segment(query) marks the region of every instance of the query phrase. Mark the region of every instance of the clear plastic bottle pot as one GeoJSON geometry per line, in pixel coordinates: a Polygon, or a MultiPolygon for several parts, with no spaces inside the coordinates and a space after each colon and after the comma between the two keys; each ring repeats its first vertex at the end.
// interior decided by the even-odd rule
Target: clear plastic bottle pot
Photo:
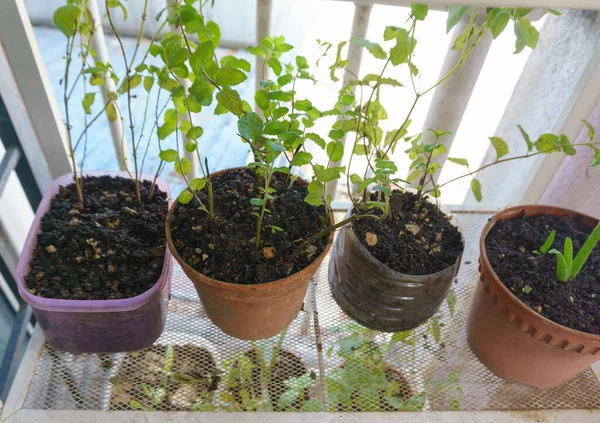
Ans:
{"type": "MultiPolygon", "coordinates": [[[[171,266],[171,257],[165,244],[165,257],[162,272],[156,283],[147,291],[133,298],[104,300],[77,300],[44,298],[31,293],[26,289],[25,278],[29,271],[29,264],[35,247],[43,216],[49,210],[52,199],[60,187],[72,183],[74,174],[68,173],[54,180],[45,194],[36,212],[35,218],[26,239],[25,245],[17,265],[16,276],[19,293],[25,302],[29,304],[50,345],[59,350],[74,353],[108,353],[134,351],[148,347],[159,337],[163,330],[166,314],[166,303],[164,299],[170,294],[171,266]]],[[[104,175],[128,177],[127,172],[86,172],[83,176],[100,176],[104,175]]],[[[170,202],[171,192],[167,182],[157,178],[157,185],[161,190],[166,192],[170,202]]],[[[154,180],[152,175],[141,175],[142,179],[154,180]]]]}
{"type": "MultiPolygon", "coordinates": [[[[358,323],[371,329],[386,332],[396,332],[412,329],[425,322],[434,315],[449,292],[458,272],[462,255],[458,257],[452,265],[437,273],[422,275],[410,275],[395,271],[377,260],[359,240],[350,224],[343,227],[339,232],[332,249],[329,268],[329,282],[333,297],[342,310],[358,323]]],[[[451,223],[459,229],[456,219],[452,217],[451,223]]],[[[451,215],[447,209],[440,207],[445,214],[451,215]]],[[[345,218],[350,217],[350,209],[345,218]]]]}

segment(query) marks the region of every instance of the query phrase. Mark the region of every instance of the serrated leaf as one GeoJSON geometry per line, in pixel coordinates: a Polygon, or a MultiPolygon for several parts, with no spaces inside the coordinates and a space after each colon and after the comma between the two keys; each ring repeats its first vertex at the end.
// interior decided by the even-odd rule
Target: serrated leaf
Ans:
{"type": "Polygon", "coordinates": [[[270,121],[265,124],[264,129],[264,134],[271,135],[278,135],[282,133],[283,132],[287,131],[288,127],[287,126],[284,122],[278,121],[270,121]]]}
{"type": "Polygon", "coordinates": [[[257,105],[260,109],[264,111],[268,110],[269,106],[269,100],[268,100],[266,91],[263,89],[261,89],[256,91],[255,96],[255,101],[257,105]]]}
{"type": "Polygon", "coordinates": [[[333,141],[329,143],[328,142],[326,150],[329,158],[332,162],[337,162],[341,160],[343,156],[344,150],[343,144],[341,142],[337,141],[333,141]]]}
{"type": "Polygon", "coordinates": [[[302,111],[309,111],[311,108],[312,110],[312,103],[308,100],[299,100],[294,103],[294,106],[297,110],[302,111]]]}
{"type": "Polygon", "coordinates": [[[335,141],[337,141],[343,138],[345,134],[344,130],[340,129],[334,129],[329,132],[328,136],[335,141]]]}
{"type": "Polygon", "coordinates": [[[237,91],[225,87],[217,93],[216,98],[220,106],[229,111],[235,115],[240,116],[244,113],[243,104],[241,100],[237,91]]]}
{"type": "Polygon", "coordinates": [[[312,161],[313,157],[310,153],[302,151],[297,152],[290,163],[294,166],[300,166],[308,164],[312,161]]]}
{"type": "Polygon", "coordinates": [[[263,132],[263,121],[256,113],[252,112],[245,112],[238,121],[238,130],[241,135],[245,138],[249,140],[256,141],[262,136],[263,132]]]}
{"type": "Polygon", "coordinates": [[[417,20],[421,20],[421,21],[425,20],[426,17],[428,13],[428,5],[424,4],[412,4],[410,5],[411,9],[411,13],[413,17],[417,20]]]}
{"type": "Polygon", "coordinates": [[[323,149],[326,147],[326,141],[321,137],[317,134],[313,133],[306,133],[304,138],[311,140],[316,144],[323,149]]]}
{"type": "Polygon", "coordinates": [[[467,167],[468,169],[469,165],[468,160],[463,158],[454,158],[448,157],[447,160],[456,164],[467,167]]]}
{"type": "Polygon", "coordinates": [[[294,78],[292,74],[284,74],[277,79],[277,84],[282,87],[288,84],[293,81],[294,78]]]}
{"type": "Polygon", "coordinates": [[[448,14],[446,28],[446,32],[449,33],[452,28],[457,25],[464,16],[468,13],[471,8],[470,6],[451,5],[448,9],[448,14]]]}
{"type": "Polygon", "coordinates": [[[497,156],[497,160],[506,155],[509,153],[509,149],[508,145],[502,138],[494,136],[489,138],[492,145],[496,151],[497,156]]]}
{"type": "Polygon", "coordinates": [[[75,33],[77,24],[81,11],[77,6],[71,5],[67,5],[59,8],[54,12],[53,16],[53,20],[57,28],[67,37],[71,37],[75,33]]]}
{"type": "Polygon", "coordinates": [[[86,114],[91,114],[91,106],[93,105],[95,98],[95,93],[86,93],[83,100],[82,101],[82,105],[86,114]]]}
{"type": "Polygon", "coordinates": [[[379,44],[371,42],[367,40],[361,39],[352,39],[351,42],[362,47],[365,47],[375,58],[380,59],[387,59],[387,54],[379,44]]]}
{"type": "Polygon", "coordinates": [[[172,149],[166,149],[168,150],[163,150],[159,153],[159,157],[163,160],[167,162],[174,162],[178,160],[179,156],[176,150],[172,149]]]}
{"type": "Polygon", "coordinates": [[[515,45],[515,54],[519,53],[527,46],[533,49],[536,47],[539,37],[539,33],[537,29],[531,24],[528,18],[523,17],[514,23],[514,30],[517,37],[515,45]]]}
{"type": "Polygon", "coordinates": [[[549,153],[560,151],[559,143],[560,145],[560,140],[558,136],[554,134],[546,133],[548,134],[543,134],[536,140],[534,144],[538,152],[549,153]]]}
{"type": "Polygon", "coordinates": [[[239,84],[247,79],[247,75],[242,71],[236,68],[230,67],[222,67],[216,72],[215,77],[215,81],[218,85],[223,86],[234,86],[239,84]]]}
{"type": "Polygon", "coordinates": [[[477,201],[480,202],[482,201],[481,182],[477,179],[472,179],[471,182],[470,186],[474,196],[477,201]]]}
{"type": "Polygon", "coordinates": [[[220,63],[222,67],[231,67],[240,69],[246,72],[250,72],[251,68],[251,64],[247,60],[233,56],[225,56],[221,58],[220,63]]]}
{"type": "Polygon", "coordinates": [[[268,93],[268,97],[270,100],[274,100],[286,102],[291,102],[293,99],[294,93],[292,92],[277,91],[273,91],[268,93]]]}
{"type": "Polygon", "coordinates": [[[301,70],[304,70],[309,68],[309,66],[305,57],[301,56],[296,56],[295,60],[297,68],[301,70]]]}
{"type": "Polygon", "coordinates": [[[206,185],[207,182],[205,178],[195,178],[190,182],[190,186],[194,191],[198,191],[203,189],[206,185]]]}
{"type": "Polygon", "coordinates": [[[186,189],[179,194],[178,199],[179,203],[184,204],[186,204],[190,202],[193,198],[193,194],[189,191],[186,189]]]}
{"type": "Polygon", "coordinates": [[[214,46],[212,41],[207,41],[200,43],[194,52],[189,58],[189,62],[191,67],[194,74],[198,76],[202,74],[202,68],[213,60],[214,52],[214,46]]]}

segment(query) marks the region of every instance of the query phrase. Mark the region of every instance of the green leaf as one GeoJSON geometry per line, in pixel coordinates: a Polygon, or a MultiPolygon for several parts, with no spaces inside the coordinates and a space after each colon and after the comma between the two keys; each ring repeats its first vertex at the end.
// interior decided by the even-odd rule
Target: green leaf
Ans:
{"type": "Polygon", "coordinates": [[[448,157],[447,160],[456,164],[467,167],[468,169],[469,165],[468,160],[463,158],[454,158],[448,157]]]}
{"type": "Polygon", "coordinates": [[[488,27],[490,28],[493,38],[495,39],[504,31],[510,20],[510,15],[508,11],[504,9],[493,9],[488,16],[488,27]]]}
{"type": "Polygon", "coordinates": [[[92,75],[90,78],[90,85],[95,86],[100,86],[104,85],[105,81],[105,78],[101,76],[97,75],[92,75]]]}
{"type": "Polygon", "coordinates": [[[576,154],[576,150],[575,149],[571,144],[568,138],[563,134],[561,134],[559,138],[559,144],[565,154],[572,156],[576,154]]]}
{"type": "Polygon", "coordinates": [[[588,133],[588,142],[590,142],[594,140],[595,136],[595,129],[590,123],[585,120],[582,120],[582,122],[586,125],[588,133]]]}
{"type": "Polygon", "coordinates": [[[471,8],[470,6],[451,5],[448,9],[448,14],[446,28],[448,34],[452,28],[457,25],[464,16],[468,13],[471,8]]]}
{"type": "Polygon", "coordinates": [[[168,150],[163,150],[159,153],[159,157],[163,160],[167,162],[174,162],[178,160],[179,156],[176,150],[172,149],[166,149],[168,150]]]}
{"type": "Polygon", "coordinates": [[[188,130],[186,134],[186,138],[190,140],[195,140],[201,137],[203,133],[203,128],[199,126],[193,126],[188,130]]]}
{"type": "Polygon", "coordinates": [[[520,52],[527,46],[533,49],[536,47],[539,37],[539,33],[537,29],[531,24],[528,18],[523,17],[514,23],[514,30],[517,37],[515,48],[516,49],[514,53],[516,54],[520,52]]]}
{"type": "Polygon", "coordinates": [[[86,93],[83,100],[82,101],[82,105],[86,114],[91,114],[91,106],[93,105],[95,98],[95,93],[86,93]]]}
{"type": "Polygon", "coordinates": [[[264,49],[260,46],[250,46],[246,48],[248,52],[253,55],[261,58],[264,59],[266,58],[266,53],[264,49]]]}
{"type": "Polygon", "coordinates": [[[166,124],[160,126],[157,131],[157,135],[160,140],[162,140],[166,138],[176,130],[176,125],[168,123],[164,123],[166,124]]]}
{"type": "Polygon", "coordinates": [[[270,121],[265,124],[264,129],[264,134],[271,135],[278,135],[282,133],[283,132],[287,131],[287,126],[284,122],[278,121],[270,121]]]}
{"type": "Polygon", "coordinates": [[[296,65],[298,69],[303,70],[310,68],[305,57],[301,56],[297,56],[295,59],[296,65]]]}
{"type": "Polygon", "coordinates": [[[448,306],[451,316],[454,316],[456,301],[457,299],[455,291],[452,288],[446,298],[446,302],[448,306]]]}
{"type": "Polygon", "coordinates": [[[269,100],[268,100],[266,91],[263,89],[261,89],[256,91],[255,96],[255,101],[257,105],[261,110],[265,111],[269,109],[269,100]]]}
{"type": "Polygon", "coordinates": [[[413,17],[417,20],[421,20],[421,21],[425,20],[426,17],[428,13],[428,5],[424,4],[412,4],[410,5],[411,9],[411,13],[413,17]]]}
{"type": "Polygon", "coordinates": [[[194,191],[198,191],[203,189],[206,185],[207,182],[205,178],[195,178],[190,182],[190,186],[194,191]]]}
{"type": "Polygon", "coordinates": [[[556,230],[553,230],[549,235],[546,240],[544,244],[539,248],[539,252],[542,254],[546,254],[550,249],[554,241],[556,233],[556,230]]]}
{"type": "Polygon", "coordinates": [[[166,48],[167,60],[167,65],[171,68],[184,63],[188,59],[189,55],[187,48],[181,47],[177,47],[169,48],[170,46],[166,48]]]}
{"type": "Polygon", "coordinates": [[[362,47],[365,47],[375,58],[380,59],[387,59],[387,54],[379,44],[371,42],[367,40],[361,39],[352,39],[351,42],[362,47]]]}
{"type": "Polygon", "coordinates": [[[292,166],[300,166],[308,164],[312,161],[313,157],[310,153],[302,151],[299,151],[293,158],[291,162],[292,166]]]}
{"type": "Polygon", "coordinates": [[[268,97],[270,100],[274,100],[286,102],[291,102],[293,99],[294,93],[292,92],[277,91],[273,91],[268,93],[268,97]]]}
{"type": "Polygon", "coordinates": [[[147,76],[145,77],[144,78],[144,89],[149,93],[151,90],[153,86],[154,82],[154,80],[152,76],[147,76]]]}
{"type": "Polygon", "coordinates": [[[247,79],[247,75],[242,71],[236,68],[230,67],[221,67],[217,72],[215,76],[215,81],[218,85],[225,86],[234,86],[239,84],[247,79]]]}
{"type": "Polygon", "coordinates": [[[408,61],[416,45],[416,42],[405,29],[399,28],[397,32],[396,39],[396,45],[390,49],[390,60],[395,67],[408,61]]]}
{"type": "Polygon", "coordinates": [[[517,125],[527,145],[527,151],[530,152],[533,150],[534,146],[534,145],[531,141],[529,136],[521,125],[519,125],[521,124],[517,125]]]}
{"type": "Polygon", "coordinates": [[[559,11],[554,9],[547,8],[543,10],[556,16],[560,16],[563,14],[559,11]]]}
{"type": "Polygon", "coordinates": [[[594,249],[596,245],[600,239],[600,222],[592,232],[589,236],[580,250],[573,261],[573,264],[570,275],[573,280],[577,275],[583,266],[594,249]]]}
{"type": "Polygon", "coordinates": [[[429,322],[429,327],[430,331],[432,334],[437,344],[441,341],[441,330],[440,325],[438,319],[432,318],[429,322]]]}
{"type": "Polygon", "coordinates": [[[340,178],[341,172],[345,171],[345,167],[332,167],[326,168],[320,165],[315,165],[315,170],[320,181],[324,183],[332,181],[340,178]]]}
{"type": "Polygon", "coordinates": [[[243,108],[243,104],[239,96],[239,93],[226,87],[225,86],[222,90],[217,93],[216,98],[220,106],[221,106],[235,115],[240,116],[244,113],[243,108]]]}
{"type": "Polygon", "coordinates": [[[274,110],[272,118],[275,119],[279,119],[286,115],[289,111],[290,110],[286,107],[279,107],[274,110]]]}
{"type": "Polygon", "coordinates": [[[281,63],[276,57],[272,56],[267,60],[267,65],[272,69],[275,74],[275,75],[279,76],[281,73],[283,68],[281,63]]]}
{"type": "Polygon", "coordinates": [[[343,156],[344,150],[343,144],[341,142],[337,141],[333,141],[329,143],[328,142],[326,150],[329,158],[332,162],[337,162],[341,160],[343,156]]]}
{"type": "Polygon", "coordinates": [[[231,67],[240,69],[246,72],[251,72],[251,64],[247,60],[233,56],[225,56],[221,58],[220,63],[222,67],[231,67]]]}
{"type": "Polygon", "coordinates": [[[260,139],[263,133],[263,121],[256,113],[252,112],[245,112],[238,121],[238,130],[241,135],[245,138],[249,140],[256,141],[260,139]]]}
{"type": "Polygon", "coordinates": [[[326,146],[326,141],[321,137],[317,134],[313,133],[306,133],[304,138],[311,140],[320,147],[324,149],[326,146]]]}
{"type": "Polygon", "coordinates": [[[517,20],[518,20],[527,15],[534,9],[531,8],[518,8],[514,10],[514,19],[517,20]]]}
{"type": "Polygon", "coordinates": [[[67,37],[71,37],[75,32],[79,17],[82,11],[77,7],[73,5],[67,5],[59,8],[55,11],[53,16],[53,20],[57,28],[67,37]]]}
{"type": "Polygon", "coordinates": [[[557,259],[556,270],[556,275],[557,279],[561,282],[567,282],[570,276],[567,270],[567,264],[564,256],[556,249],[549,250],[549,254],[555,254],[557,259]]]}
{"type": "Polygon", "coordinates": [[[190,202],[193,198],[193,194],[189,191],[186,189],[179,194],[178,199],[179,203],[184,204],[186,204],[190,202]]]}
{"type": "Polygon", "coordinates": [[[299,100],[294,103],[294,106],[297,110],[302,111],[309,111],[313,107],[311,102],[308,100],[299,100]]]}
{"type": "Polygon", "coordinates": [[[284,409],[285,409],[298,399],[300,392],[296,389],[292,389],[285,392],[279,397],[278,404],[277,404],[279,408],[284,409]]]}
{"type": "Polygon", "coordinates": [[[474,196],[477,201],[480,202],[482,201],[481,182],[477,179],[472,179],[471,182],[470,186],[474,196]]]}
{"type": "Polygon", "coordinates": [[[202,68],[207,65],[213,60],[214,52],[214,44],[210,41],[206,41],[201,43],[200,43],[192,55],[190,56],[189,61],[191,67],[194,74],[198,76],[202,74],[202,68]]]}
{"type": "Polygon", "coordinates": [[[112,101],[110,102],[109,102],[106,108],[106,114],[109,121],[113,122],[117,120],[117,110],[114,102],[112,101]]]}
{"type": "Polygon", "coordinates": [[[350,177],[350,181],[354,184],[359,184],[362,182],[362,178],[357,174],[351,174],[350,177]]]}
{"type": "Polygon", "coordinates": [[[191,168],[191,164],[189,160],[188,159],[184,157],[174,163],[174,168],[177,173],[181,175],[186,175],[190,172],[191,168]]]}
{"type": "Polygon", "coordinates": [[[550,153],[560,151],[560,139],[558,135],[547,133],[549,134],[542,134],[534,144],[538,152],[550,153]]]}
{"type": "Polygon", "coordinates": [[[564,243],[563,250],[563,254],[565,261],[566,267],[566,271],[569,276],[571,275],[572,268],[573,262],[573,247],[571,238],[567,237],[566,236],[564,243]]]}
{"type": "Polygon", "coordinates": [[[497,156],[496,160],[497,160],[506,155],[509,153],[509,149],[508,145],[502,138],[494,136],[489,138],[495,150],[496,150],[497,156]]]}
{"type": "Polygon", "coordinates": [[[282,87],[288,84],[293,81],[294,78],[292,74],[284,74],[277,79],[277,84],[282,87]]]}
{"type": "Polygon", "coordinates": [[[334,129],[329,132],[328,136],[335,141],[337,141],[343,138],[345,134],[344,130],[340,129],[334,129]]]}
{"type": "Polygon", "coordinates": [[[185,146],[186,151],[191,153],[195,151],[197,147],[197,143],[193,141],[188,141],[185,146]]]}

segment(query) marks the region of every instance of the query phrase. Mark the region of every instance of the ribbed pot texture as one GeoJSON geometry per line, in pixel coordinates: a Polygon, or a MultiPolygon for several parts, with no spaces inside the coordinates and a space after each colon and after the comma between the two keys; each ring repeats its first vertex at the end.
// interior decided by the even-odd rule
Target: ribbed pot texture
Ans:
{"type": "MultiPolygon", "coordinates": [[[[396,332],[412,329],[425,322],[436,313],[449,291],[459,269],[461,258],[460,255],[453,265],[438,273],[425,275],[409,275],[394,271],[376,259],[359,241],[350,225],[346,225],[340,230],[332,251],[329,268],[329,282],[333,297],[342,310],[357,322],[371,329],[386,332],[396,332]]],[[[348,211],[346,218],[351,215],[348,211]]]]}
{"type": "MultiPolygon", "coordinates": [[[[276,335],[293,321],[301,309],[309,282],[318,269],[322,261],[329,251],[333,238],[333,231],[330,235],[328,242],[324,250],[309,266],[294,274],[279,280],[261,284],[238,284],[220,281],[210,278],[195,270],[182,259],[174,245],[171,237],[170,220],[167,218],[166,231],[167,241],[172,254],[194,285],[209,319],[224,332],[229,335],[240,339],[249,340],[265,339],[276,335]]],[[[236,169],[228,169],[213,173],[214,177],[236,169]]],[[[179,204],[176,200],[170,210],[170,215],[174,213],[179,204]]],[[[330,213],[330,221],[333,222],[333,215],[330,213]]],[[[307,183],[301,179],[297,179],[302,183],[307,183]]]]}
{"type": "Polygon", "coordinates": [[[494,373],[504,379],[543,389],[556,387],[568,381],[595,362],[600,360],[600,336],[582,332],[557,324],[542,316],[523,303],[510,292],[495,273],[488,260],[485,245],[486,237],[497,222],[517,217],[523,212],[528,216],[547,214],[561,216],[568,216],[591,228],[597,225],[598,219],[566,209],[539,205],[530,205],[509,208],[498,213],[485,225],[480,240],[480,281],[477,285],[468,320],[468,341],[473,351],[480,361],[494,373]]]}

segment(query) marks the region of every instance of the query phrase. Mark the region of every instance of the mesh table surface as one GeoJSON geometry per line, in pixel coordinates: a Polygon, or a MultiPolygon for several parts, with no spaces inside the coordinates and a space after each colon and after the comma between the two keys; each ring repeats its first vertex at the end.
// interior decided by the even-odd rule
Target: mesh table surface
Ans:
{"type": "MultiPolygon", "coordinates": [[[[304,308],[287,331],[268,386],[261,386],[258,356],[250,342],[237,340],[224,334],[206,318],[193,286],[177,265],[175,267],[165,329],[159,340],[149,349],[137,352],[106,355],[61,353],[44,343],[22,409],[69,410],[242,411],[260,409],[271,406],[276,410],[393,411],[401,408],[394,398],[421,411],[460,410],[465,411],[502,410],[600,409],[600,385],[590,368],[562,387],[543,391],[503,381],[487,370],[473,355],[466,340],[466,320],[473,291],[479,276],[477,269],[479,233],[490,215],[483,213],[456,213],[467,241],[461,269],[449,298],[430,322],[410,332],[395,336],[366,330],[349,319],[338,307],[330,294],[327,276],[328,259],[324,260],[309,289],[304,308]],[[363,348],[366,344],[375,351],[385,374],[370,373],[340,355],[344,348],[363,348]],[[364,376],[364,386],[353,391],[363,381],[349,387],[340,375],[345,372],[355,378],[364,376]],[[322,339],[323,353],[318,354],[316,326],[322,339]],[[368,387],[381,382],[381,376],[389,391],[368,387]],[[261,392],[268,391],[271,401],[262,400],[261,392]]],[[[279,337],[255,344],[265,362],[270,362],[279,337]]]]}

